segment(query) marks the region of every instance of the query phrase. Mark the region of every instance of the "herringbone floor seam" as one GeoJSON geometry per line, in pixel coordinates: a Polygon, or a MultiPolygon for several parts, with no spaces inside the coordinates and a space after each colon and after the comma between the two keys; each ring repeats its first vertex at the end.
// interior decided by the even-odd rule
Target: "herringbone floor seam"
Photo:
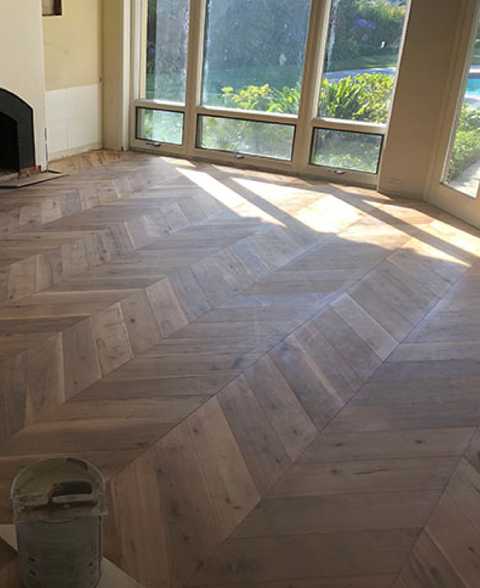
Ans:
{"type": "MultiPolygon", "coordinates": [[[[443,299],[447,297],[449,293],[454,287],[461,279],[460,276],[454,283],[450,285],[449,289],[442,298],[439,298],[434,305],[423,319],[419,319],[416,325],[412,326],[412,331],[420,324],[426,321],[427,317],[434,314],[436,310],[441,303],[443,299]]],[[[362,389],[361,387],[353,397],[341,408],[339,410],[325,425],[323,429],[319,429],[315,441],[326,429],[327,431],[329,425],[342,413],[355,398],[359,393],[360,395],[362,389]]],[[[295,462],[292,462],[288,467],[282,474],[280,478],[272,480],[270,486],[264,493],[264,495],[268,495],[269,489],[276,485],[281,483],[282,478],[286,478],[291,472],[295,465],[295,462]]],[[[301,331],[304,325],[320,317],[327,310],[324,308],[317,313],[317,315],[306,320],[304,324],[300,325],[296,330],[289,335],[288,335],[283,339],[287,339],[290,335],[294,335],[296,331],[301,331]]],[[[450,476],[444,481],[444,490],[448,485],[454,476],[456,472],[457,468],[451,472],[450,476]]],[[[440,501],[443,495],[443,491],[442,491],[436,502],[431,507],[431,513],[429,519],[435,510],[437,505],[440,501]]],[[[375,272],[379,265],[380,265],[384,262],[380,261],[377,265],[368,272],[369,273],[357,281],[360,282],[364,279],[368,277],[368,274],[375,272]]],[[[410,551],[405,556],[405,561],[407,561],[413,551],[415,546],[413,545],[410,551]]],[[[204,559],[208,560],[210,556],[214,553],[217,548],[217,545],[210,554],[205,554],[204,559]]],[[[194,578],[197,572],[194,573],[185,583],[186,586],[188,586],[190,581],[194,578]]],[[[304,455],[308,451],[312,444],[306,446],[303,452],[304,455]]],[[[224,541],[228,541],[233,534],[235,533],[236,529],[233,529],[231,534],[224,541]]],[[[421,530],[422,533],[427,525],[429,520],[427,520],[421,530]]],[[[362,387],[368,386],[368,380],[363,383],[362,387]]],[[[399,346],[403,340],[408,339],[408,333],[402,341],[398,342],[399,346]]],[[[393,354],[394,350],[392,350],[389,356],[384,360],[388,362],[388,357],[393,354]]],[[[460,463],[464,456],[458,458],[458,464],[460,463]]],[[[334,300],[325,305],[330,307],[334,300]]],[[[215,394],[218,396],[224,390],[221,390],[215,394]]],[[[261,494],[257,505],[262,501],[261,494]]],[[[373,379],[375,372],[369,377],[373,379]]],[[[265,355],[267,355],[272,351],[268,351],[265,355]]],[[[115,475],[121,475],[121,471],[115,475]]],[[[301,459],[301,454],[298,458],[301,459]]],[[[241,377],[245,376],[243,373],[241,377]]],[[[472,439],[474,435],[472,432],[472,439]]],[[[394,585],[395,581],[391,584],[394,585]]],[[[398,575],[400,576],[401,571],[398,575]]],[[[349,287],[353,288],[354,286],[349,287]]],[[[228,387],[229,383],[226,387],[228,387]]],[[[235,431],[233,434],[235,435],[235,431]]],[[[247,466],[248,469],[248,463],[247,466]]]]}
{"type": "MultiPolygon", "coordinates": [[[[419,537],[425,532],[429,521],[433,518],[434,514],[444,495],[446,489],[457,472],[459,466],[463,458],[463,456],[458,459],[457,464],[454,470],[448,479],[442,492],[438,497],[436,501],[432,507],[430,514],[427,520],[422,528],[419,533],[419,537]]],[[[404,562],[399,572],[393,581],[390,588],[394,588],[399,582],[404,568],[412,556],[417,545],[418,539],[413,545],[405,557],[404,562]]],[[[473,439],[473,433],[472,436],[473,439]]]]}
{"type": "MultiPolygon", "coordinates": [[[[54,413],[56,406],[49,406],[43,411],[35,415],[33,419],[29,424],[30,425],[40,424],[47,415],[54,413]]],[[[130,297],[135,296],[135,293],[129,292],[122,298],[114,302],[110,305],[106,304],[97,310],[96,314],[100,315],[110,308],[113,308],[130,297]]],[[[82,323],[89,323],[90,321],[95,320],[95,314],[84,317],[78,317],[77,323],[71,324],[66,328],[69,329],[82,323]]],[[[299,253],[298,259],[302,259],[306,255],[312,250],[318,248],[318,243],[314,243],[307,249],[299,253]]],[[[76,398],[82,394],[82,392],[89,390],[85,390],[80,390],[74,395],[68,398],[65,402],[74,402],[76,398]]],[[[167,271],[165,278],[153,283],[150,287],[162,282],[164,279],[168,278],[168,273],[167,271]]],[[[58,332],[49,336],[52,338],[55,338],[63,333],[58,332]]],[[[41,349],[45,345],[45,341],[43,341],[38,344],[38,349],[41,349]]],[[[290,264],[295,263],[295,257],[286,264],[287,268],[290,264]]],[[[289,336],[290,332],[286,332],[282,339],[282,340],[289,336]]],[[[342,292],[341,290],[332,296],[339,296],[342,292]]],[[[180,333],[182,329],[188,328],[186,325],[179,328],[180,333]]],[[[272,347],[265,352],[265,356],[273,348],[273,344],[272,347]]],[[[281,269],[280,267],[272,271],[272,274],[281,269]]],[[[260,230],[264,231],[269,229],[263,226],[260,230]]],[[[120,365],[115,369],[121,369],[125,364],[120,365]]],[[[196,320],[201,320],[202,315],[199,315],[196,320]]],[[[29,350],[34,351],[36,347],[30,347],[29,350]]],[[[315,317],[310,316],[305,322],[315,317]]],[[[12,437],[12,444],[14,441],[15,436],[12,437]]],[[[178,332],[173,330],[172,334],[178,332]]],[[[204,314],[212,311],[208,310],[204,314]]],[[[143,351],[148,352],[148,348],[143,351]]],[[[184,417],[188,418],[189,414],[184,417]]],[[[60,284],[57,288],[61,288],[60,284]]],[[[237,296],[241,296],[240,292],[237,296]]],[[[102,379],[100,375],[98,379],[102,379]]],[[[175,269],[171,271],[174,273],[175,269]]],[[[94,383],[90,384],[94,386],[94,383]]]]}
{"type": "MultiPolygon", "coordinates": [[[[11,227],[11,223],[7,227],[6,239],[4,242],[8,249],[9,244],[15,245],[17,239],[26,243],[28,239],[32,239],[32,245],[35,246],[34,235],[43,236],[48,239],[55,239],[57,233],[61,236],[61,233],[50,229],[60,220],[64,220],[70,216],[94,208],[101,203],[97,203],[83,202],[78,208],[74,207],[71,211],[67,209],[55,214],[58,218],[51,220],[47,218],[29,222],[24,221],[22,225],[11,227]]],[[[61,254],[62,248],[70,244],[83,243],[83,248],[93,235],[97,234],[97,239],[106,229],[100,228],[96,231],[88,231],[89,235],[81,236],[81,231],[77,236],[72,235],[60,237],[62,243],[56,247],[53,244],[51,248],[44,251],[44,247],[40,249],[35,253],[11,263],[13,276],[16,276],[15,267],[28,267],[31,263],[47,267],[49,266],[49,258],[57,256],[61,254]]],[[[53,202],[53,206],[59,207],[57,200],[68,197],[62,195],[63,185],[62,181],[48,185],[48,192],[44,187],[31,189],[26,191],[7,192],[5,195],[6,199],[14,194],[17,199],[19,193],[25,202],[25,207],[28,209],[32,207],[26,199],[30,195],[35,195],[39,201],[37,205],[38,213],[29,211],[30,215],[34,218],[37,216],[42,216],[43,207],[43,203],[53,202]],[[60,192],[55,196],[48,196],[50,192],[60,192]]],[[[14,294],[9,294],[8,299],[6,296],[4,301],[21,299],[23,297],[42,290],[47,286],[40,288],[31,285],[27,291],[21,290],[17,292],[14,284],[9,284],[9,289],[14,291],[14,294]]],[[[57,281],[62,274],[54,275],[54,270],[50,268],[49,272],[53,275],[44,277],[43,281],[50,285],[52,281],[57,281]]],[[[17,211],[18,218],[22,217],[22,211],[12,203],[12,209],[7,213],[7,217],[13,217],[13,212],[17,211]]],[[[72,271],[69,266],[68,270],[71,275],[72,271]]],[[[24,270],[25,274],[29,270],[24,270]]],[[[37,277],[37,281],[41,278],[37,277]]],[[[81,268],[77,271],[82,271],[81,268]]],[[[102,253],[105,255],[106,251],[102,253]]]]}
{"type": "MultiPolygon", "coordinates": [[[[445,499],[445,495],[452,482],[459,474],[460,470],[466,459],[465,454],[459,458],[457,465],[449,478],[444,490],[438,499],[425,525],[422,529],[417,540],[410,551],[399,573],[392,584],[392,588],[402,588],[404,584],[400,584],[403,576],[408,569],[408,565],[424,536],[429,536],[429,540],[434,540],[429,535],[428,529],[430,524],[436,517],[441,504],[445,499]]],[[[448,550],[444,551],[440,542],[437,546],[440,552],[442,553],[446,561],[448,558],[448,550]]],[[[465,584],[460,573],[456,576],[458,579],[459,585],[469,588],[470,584],[465,584]]],[[[477,434],[474,431],[472,438],[477,434]]],[[[434,572],[434,568],[432,568],[432,572],[434,572]]]]}
{"type": "MultiPolygon", "coordinates": [[[[308,254],[309,249],[314,248],[318,245],[316,243],[312,243],[314,244],[309,248],[299,254],[299,257],[301,257],[307,254],[308,254]]],[[[262,226],[260,230],[268,230],[268,228],[263,227],[262,226]]],[[[61,285],[60,285],[56,288],[61,290],[61,285]]],[[[85,320],[83,319],[78,319],[81,320],[85,320]]],[[[203,223],[199,223],[200,225],[203,223]]],[[[168,273],[167,271],[167,275],[168,277],[168,273]]],[[[78,279],[81,279],[81,275],[80,278],[78,279]]],[[[118,303],[119,301],[115,302],[118,303]]]]}
{"type": "MultiPolygon", "coordinates": [[[[286,333],[279,342],[266,351],[258,358],[257,363],[270,354],[274,349],[282,344],[289,337],[302,329],[305,325],[321,316],[325,312],[326,308],[330,306],[350,289],[355,285],[359,283],[378,268],[385,260],[381,260],[373,267],[367,271],[365,275],[356,279],[353,286],[350,284],[344,288],[340,289],[327,298],[322,304],[321,308],[313,310],[311,315],[306,318],[303,322],[291,331],[286,333]]],[[[286,268],[305,257],[313,250],[317,249],[319,244],[315,243],[306,251],[304,251],[298,255],[298,258],[290,261],[286,264],[286,268]]],[[[215,393],[212,397],[218,397],[222,392],[226,388],[240,378],[244,377],[244,372],[239,376],[234,377],[215,393]]],[[[123,471],[129,467],[134,461],[142,456],[137,456],[130,462],[126,463],[124,467],[116,472],[116,475],[121,475],[123,471]]],[[[184,418],[175,425],[172,429],[183,424],[192,414],[187,414],[184,418]]],[[[337,415],[334,415],[331,419],[323,428],[326,429],[329,423],[333,421],[337,415]]],[[[162,437],[169,434],[171,429],[162,435],[162,437]]],[[[279,268],[271,273],[279,271],[283,268],[279,268]]],[[[318,434],[321,434],[323,429],[319,429],[318,434]]],[[[202,316],[200,316],[195,320],[201,320],[202,316]]],[[[242,296],[241,292],[235,296],[242,296]]],[[[343,407],[338,414],[346,407],[343,407]]],[[[160,441],[160,438],[155,441],[160,441]]],[[[274,486],[275,480],[272,484],[274,486]]],[[[437,304],[441,302],[439,300],[437,304]]],[[[430,312],[433,312],[433,308],[430,312]]],[[[207,311],[206,314],[211,311],[207,311]]],[[[305,451],[309,448],[307,447],[305,451]]]]}
{"type": "MultiPolygon", "coordinates": [[[[447,485],[450,478],[447,478],[444,485],[446,486],[447,485]]],[[[441,300],[440,298],[437,302],[437,306],[440,301],[441,300]]],[[[432,314],[434,309],[430,311],[432,314]]],[[[328,426],[328,424],[327,424],[325,428],[329,427],[328,426]]],[[[419,322],[422,322],[422,320],[421,318],[419,322]]],[[[343,409],[342,409],[338,412],[340,413],[343,409]]],[[[334,417],[333,417],[332,421],[336,418],[334,417]]],[[[289,474],[282,474],[285,476],[289,474]]],[[[399,345],[401,342],[400,340],[399,345]]],[[[318,433],[321,434],[321,433],[322,432],[318,433]]],[[[415,328],[414,326],[413,328],[415,328]]],[[[291,465],[290,467],[292,467],[291,465]]],[[[458,280],[457,281],[458,283],[458,280]]],[[[288,470],[287,471],[288,473],[288,470]]]]}
{"type": "MultiPolygon", "coordinates": [[[[90,317],[78,318],[78,323],[87,323],[92,320],[92,315],[88,316],[90,317]]],[[[40,415],[36,415],[34,422],[41,422],[42,420],[42,413],[38,414],[40,415]]],[[[98,313],[101,313],[108,308],[107,304],[105,307],[98,310],[98,313]]],[[[55,407],[49,407],[46,412],[51,412],[51,410],[55,407]]],[[[121,300],[114,302],[113,306],[117,305],[121,300]]],[[[42,341],[42,343],[38,345],[41,347],[44,343],[42,341]]],[[[74,325],[69,325],[68,329],[69,328],[70,328],[74,325]]],[[[127,295],[129,296],[132,294],[130,293],[127,295]]],[[[80,394],[81,392],[82,391],[78,392],[80,394]]],[[[73,399],[76,395],[72,398],[73,399]]]]}
{"type": "MultiPolygon", "coordinates": [[[[397,342],[397,346],[399,343],[400,342],[401,342],[401,338],[399,342],[398,340],[397,342]]],[[[139,459],[141,459],[140,457],[139,459]]],[[[413,326],[412,327],[413,329],[413,326]]],[[[248,468],[248,465],[247,466],[248,468]]],[[[253,507],[253,504],[252,505],[253,507]]]]}

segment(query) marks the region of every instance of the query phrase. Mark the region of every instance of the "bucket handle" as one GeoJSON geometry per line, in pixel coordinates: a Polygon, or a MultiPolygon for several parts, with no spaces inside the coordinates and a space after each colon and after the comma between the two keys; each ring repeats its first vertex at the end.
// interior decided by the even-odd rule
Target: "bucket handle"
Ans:
{"type": "Polygon", "coordinates": [[[90,482],[83,480],[71,480],[69,481],[64,481],[55,485],[49,494],[49,503],[58,505],[96,503],[97,502],[92,485],[90,482]]]}

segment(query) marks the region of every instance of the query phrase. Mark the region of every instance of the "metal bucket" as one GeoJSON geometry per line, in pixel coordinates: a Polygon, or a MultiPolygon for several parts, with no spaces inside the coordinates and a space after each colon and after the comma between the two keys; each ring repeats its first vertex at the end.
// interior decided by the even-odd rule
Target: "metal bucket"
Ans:
{"type": "Polygon", "coordinates": [[[106,514],[105,505],[105,483],[102,475],[97,468],[81,460],[66,458],[47,460],[24,469],[13,482],[11,494],[17,533],[20,577],[25,588],[95,588],[100,581],[103,550],[102,541],[103,518],[106,514]]]}

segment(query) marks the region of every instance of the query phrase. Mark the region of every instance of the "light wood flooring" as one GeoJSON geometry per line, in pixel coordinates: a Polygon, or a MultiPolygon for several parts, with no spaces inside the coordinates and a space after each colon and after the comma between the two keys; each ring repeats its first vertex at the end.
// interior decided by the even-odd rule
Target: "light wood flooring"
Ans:
{"type": "MultiPolygon", "coordinates": [[[[109,516],[106,522],[106,556],[130,578],[133,587],[153,588],[478,588],[480,581],[480,233],[424,204],[391,200],[372,191],[137,154],[98,152],[65,161],[55,167],[70,174],[51,183],[0,194],[0,524],[10,525],[9,486],[19,468],[49,456],[67,454],[87,458],[102,468],[108,479],[109,516]]],[[[16,586],[15,551],[0,541],[0,587],[16,586]]]]}

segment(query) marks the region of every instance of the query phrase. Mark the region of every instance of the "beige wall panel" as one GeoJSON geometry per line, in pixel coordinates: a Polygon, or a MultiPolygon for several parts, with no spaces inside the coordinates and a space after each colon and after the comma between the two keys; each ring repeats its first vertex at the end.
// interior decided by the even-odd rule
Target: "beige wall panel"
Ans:
{"type": "Polygon", "coordinates": [[[429,173],[435,152],[435,141],[438,134],[438,126],[441,122],[446,97],[450,93],[449,83],[452,61],[455,52],[458,29],[463,23],[464,0],[412,0],[410,20],[407,32],[404,52],[398,78],[397,92],[394,102],[391,122],[385,148],[379,181],[379,190],[387,194],[424,199],[429,173]]]}
{"type": "Polygon", "coordinates": [[[120,150],[128,148],[128,115],[130,104],[130,51],[131,47],[130,30],[131,4],[129,0],[103,0],[103,36],[104,92],[103,130],[104,146],[109,149],[120,150]]]}
{"type": "Polygon", "coordinates": [[[47,91],[80,86],[87,86],[99,83],[102,76],[101,0],[63,0],[63,15],[59,17],[47,17],[43,19],[45,46],[46,87],[47,91]]]}

